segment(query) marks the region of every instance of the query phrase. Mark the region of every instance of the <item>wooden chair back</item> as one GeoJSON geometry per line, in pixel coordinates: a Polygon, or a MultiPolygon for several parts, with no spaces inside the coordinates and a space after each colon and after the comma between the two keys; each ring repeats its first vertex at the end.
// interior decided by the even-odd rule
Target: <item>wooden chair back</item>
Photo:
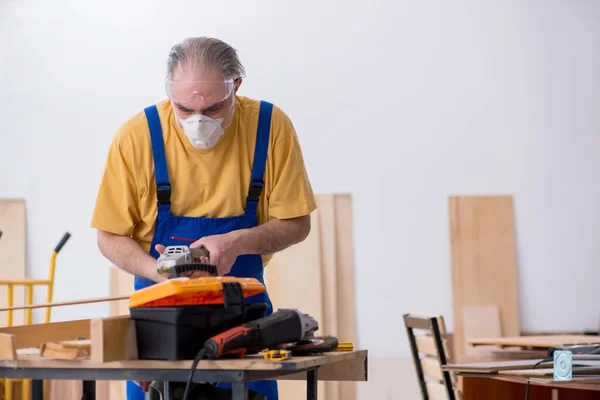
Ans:
{"type": "Polygon", "coordinates": [[[411,352],[421,391],[424,400],[462,400],[462,394],[457,388],[457,380],[455,376],[447,371],[443,371],[441,367],[449,362],[450,356],[449,345],[443,316],[426,316],[415,314],[404,314],[404,321],[410,345],[411,352]]]}

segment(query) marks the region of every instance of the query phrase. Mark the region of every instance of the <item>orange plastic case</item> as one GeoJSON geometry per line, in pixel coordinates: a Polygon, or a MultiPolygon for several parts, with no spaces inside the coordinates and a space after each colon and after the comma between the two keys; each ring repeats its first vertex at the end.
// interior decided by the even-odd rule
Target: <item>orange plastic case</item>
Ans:
{"type": "Polygon", "coordinates": [[[170,279],[139,290],[134,292],[130,296],[129,308],[146,307],[161,307],[170,306],[193,305],[223,304],[224,300],[222,283],[227,282],[236,282],[240,284],[245,298],[266,291],[265,286],[255,278],[219,277],[203,277],[199,278],[180,278],[170,279]]]}

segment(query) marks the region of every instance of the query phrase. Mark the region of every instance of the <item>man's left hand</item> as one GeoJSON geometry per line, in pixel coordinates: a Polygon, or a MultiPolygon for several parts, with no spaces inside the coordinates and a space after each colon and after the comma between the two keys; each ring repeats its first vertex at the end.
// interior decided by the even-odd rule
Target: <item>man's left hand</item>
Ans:
{"type": "Polygon", "coordinates": [[[212,264],[217,266],[218,275],[223,276],[230,272],[233,265],[239,255],[239,252],[235,245],[235,241],[231,234],[219,234],[221,235],[216,235],[204,237],[195,242],[190,245],[190,248],[195,248],[204,247],[208,250],[210,255],[209,259],[201,260],[204,263],[212,264]]]}

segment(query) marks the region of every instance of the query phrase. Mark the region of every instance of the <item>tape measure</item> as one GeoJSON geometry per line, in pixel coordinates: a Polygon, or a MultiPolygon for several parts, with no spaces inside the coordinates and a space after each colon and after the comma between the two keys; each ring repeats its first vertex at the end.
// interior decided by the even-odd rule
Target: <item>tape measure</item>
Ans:
{"type": "Polygon", "coordinates": [[[281,361],[289,359],[291,356],[291,351],[287,350],[269,350],[263,352],[264,356],[264,359],[270,361],[281,361]]]}

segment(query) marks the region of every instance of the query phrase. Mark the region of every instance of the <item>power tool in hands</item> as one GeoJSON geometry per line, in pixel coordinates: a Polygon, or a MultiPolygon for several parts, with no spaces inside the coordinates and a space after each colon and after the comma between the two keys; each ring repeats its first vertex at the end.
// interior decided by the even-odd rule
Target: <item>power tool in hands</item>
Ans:
{"type": "Polygon", "coordinates": [[[204,247],[192,248],[185,246],[167,246],[164,251],[157,260],[157,270],[158,274],[169,279],[190,276],[193,272],[200,271],[204,271],[214,276],[218,275],[216,266],[211,264],[201,263],[202,257],[210,258],[209,250],[204,247]]]}

